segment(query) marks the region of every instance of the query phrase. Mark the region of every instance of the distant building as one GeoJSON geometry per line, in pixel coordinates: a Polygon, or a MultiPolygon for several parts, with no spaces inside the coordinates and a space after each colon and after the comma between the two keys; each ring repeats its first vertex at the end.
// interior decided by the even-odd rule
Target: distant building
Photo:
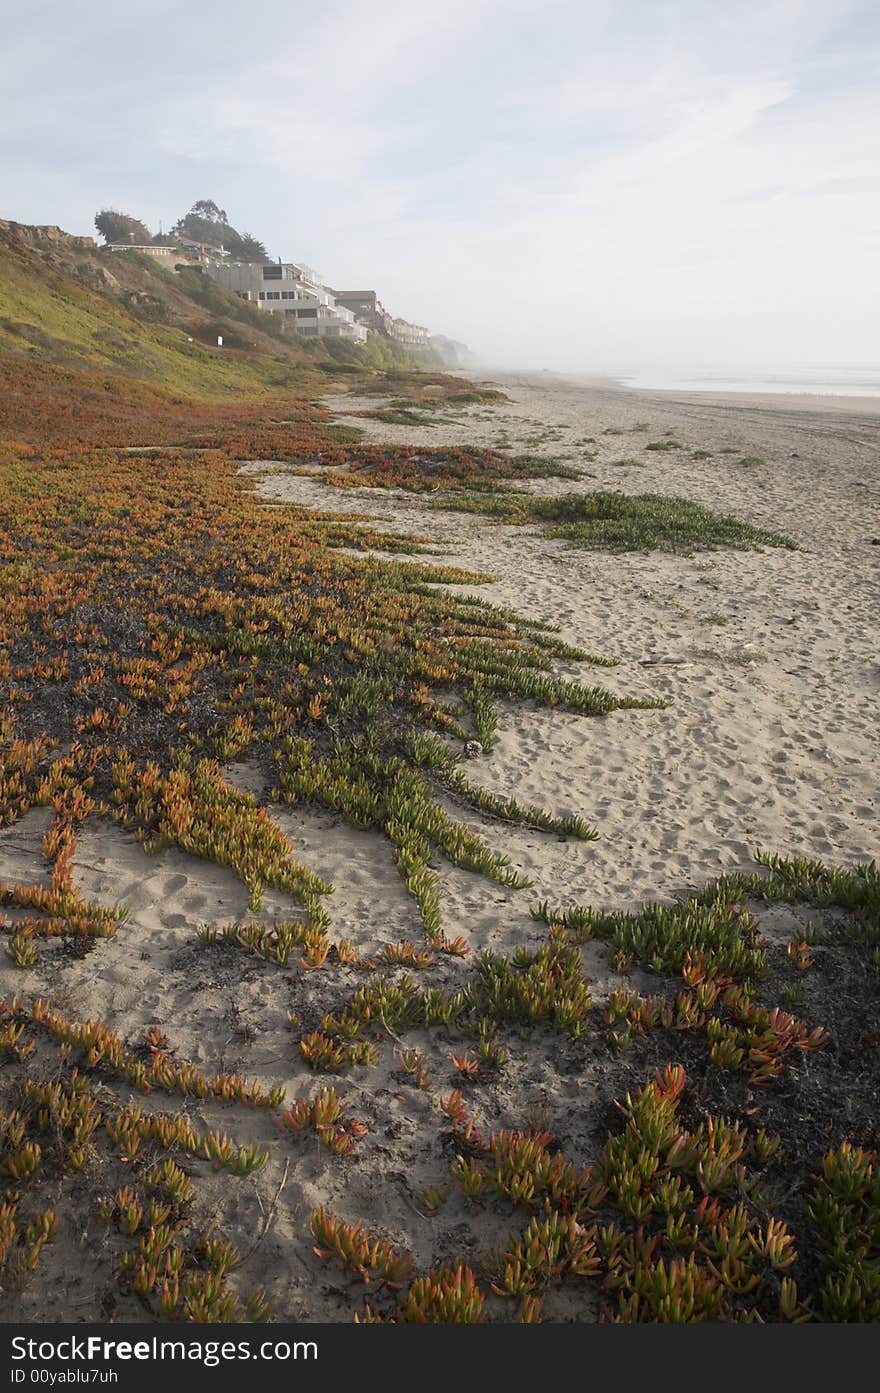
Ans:
{"type": "Polygon", "coordinates": [[[151,256],[161,261],[167,261],[170,265],[182,259],[178,248],[155,244],[139,244],[123,242],[108,243],[104,249],[113,252],[121,252],[132,251],[151,256]]]}
{"type": "Polygon", "coordinates": [[[293,329],[302,336],[337,337],[360,343],[366,342],[368,330],[345,305],[338,303],[334,293],[320,283],[317,272],[302,264],[220,261],[209,258],[203,265],[204,273],[216,283],[268,313],[281,314],[293,322],[293,329]]]}
{"type": "Polygon", "coordinates": [[[218,247],[186,237],[177,237],[177,244],[190,261],[206,262],[212,258],[224,258],[230,256],[222,245],[218,247]]]}
{"type": "Polygon", "coordinates": [[[427,350],[431,347],[427,329],[391,315],[378,299],[376,291],[333,291],[337,302],[352,311],[362,323],[377,332],[411,349],[427,350]]]}
{"type": "Polygon", "coordinates": [[[378,299],[376,291],[340,291],[334,290],[333,294],[337,302],[355,315],[359,321],[375,332],[391,337],[392,318],[378,299]]]}
{"type": "Polygon", "coordinates": [[[427,328],[409,322],[400,318],[393,318],[391,328],[391,337],[398,342],[407,347],[414,350],[430,350],[430,342],[427,328]]]}

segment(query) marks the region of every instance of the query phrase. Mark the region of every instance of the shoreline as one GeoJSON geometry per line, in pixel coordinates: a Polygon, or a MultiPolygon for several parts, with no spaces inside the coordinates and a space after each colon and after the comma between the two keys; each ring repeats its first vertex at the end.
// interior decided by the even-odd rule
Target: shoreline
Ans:
{"type": "Polygon", "coordinates": [[[848,393],[797,391],[747,390],[677,386],[638,386],[621,377],[558,371],[549,369],[522,371],[481,367],[469,373],[460,373],[502,383],[520,381],[531,383],[537,388],[549,382],[566,383],[582,389],[606,391],[669,402],[681,402],[687,405],[737,406],[776,409],[802,409],[808,412],[834,412],[871,416],[880,415],[880,393],[848,393]]]}

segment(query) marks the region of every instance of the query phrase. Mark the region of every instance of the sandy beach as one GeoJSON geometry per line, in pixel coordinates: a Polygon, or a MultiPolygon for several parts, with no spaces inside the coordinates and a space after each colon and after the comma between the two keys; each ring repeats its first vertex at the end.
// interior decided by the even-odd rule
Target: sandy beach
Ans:
{"type": "MultiPolygon", "coordinates": [[[[590,718],[559,710],[502,707],[496,745],[467,763],[468,778],[498,794],[588,819],[600,836],[588,844],[469,815],[469,823],[533,883],[517,892],[445,864],[441,868],[444,930],[476,949],[534,948],[545,931],[528,914],[536,900],[631,910],[647,900],[669,901],[725,872],[752,869],[755,847],[847,866],[877,854],[880,567],[880,401],[824,398],[723,398],[629,391],[548,373],[492,377],[510,400],[445,414],[432,426],[389,425],[360,416],[382,401],[336,395],[325,400],[340,423],[362,428],[367,442],[489,446],[565,460],[586,472],[583,481],[531,480],[529,490],[549,494],[601,488],[677,495],[793,538],[799,549],[609,555],[543,539],[532,526],[493,525],[481,516],[433,510],[426,499],[384,489],[332,490],[273,461],[249,461],[242,470],[266,503],[362,512],[397,530],[430,537],[437,559],[497,577],[471,593],[558,627],[562,640],[618,662],[606,671],[563,662],[558,672],[669,705],[590,718]],[[667,440],[676,447],[646,452],[646,443],[667,440]]],[[[282,894],[267,892],[260,912],[249,911],[247,890],[232,872],[170,848],[150,857],[118,827],[89,824],[78,839],[74,880],[84,896],[128,911],[120,933],[81,959],[48,955],[26,973],[0,962],[0,997],[44,995],[77,1019],[97,1016],[132,1041],[159,1020],[178,1053],[209,1073],[229,1068],[298,1097],[317,1083],[297,1051],[288,1013],[307,1024],[323,1010],[321,974],[277,968],[222,942],[206,952],[196,929],[285,918],[291,907],[282,894]]],[[[435,1214],[421,1200],[426,1189],[447,1184],[450,1154],[437,1128],[436,1095],[407,1086],[391,1037],[377,1064],[352,1070],[335,1084],[368,1129],[344,1165],[313,1137],[274,1147],[265,1170],[234,1184],[206,1168],[198,1202],[234,1233],[244,1258],[237,1281],[265,1288],[279,1320],[350,1320],[351,1300],[337,1274],[315,1260],[307,1219],[317,1204],[381,1227],[426,1266],[444,1257],[475,1259],[464,1199],[452,1192],[435,1214]]],[[[394,869],[389,841],[308,809],[272,807],[272,815],[297,846],[302,863],[332,883],[330,935],[367,955],[402,939],[421,940],[416,909],[394,869]]],[[[600,1048],[574,1075],[568,1044],[550,1038],[517,1052],[497,1077],[474,1092],[472,1115],[487,1130],[550,1112],[579,1162],[589,1160],[609,1105],[609,1061],[600,1048]]],[[[80,1249],[54,1244],[41,1258],[39,1280],[13,1296],[19,1319],[138,1318],[108,1292],[102,1255],[84,1215],[80,1249]]],[[[51,815],[37,809],[0,835],[0,881],[37,883],[46,873],[39,846],[51,815]]],[[[595,1010],[619,981],[600,942],[583,949],[595,1010]]],[[[812,911],[778,905],[763,912],[761,932],[782,942],[795,936],[812,911]]],[[[456,1086],[447,1042],[423,1032],[414,1040],[432,1059],[438,1093],[456,1086]]],[[[269,1114],[255,1111],[234,1117],[235,1140],[270,1145],[278,1138],[269,1114]]],[[[247,761],[229,765],[229,782],[266,797],[265,775],[247,761]]],[[[210,1126],[234,1127],[222,1104],[188,1101],[187,1111],[210,1126]]],[[[586,1319],[582,1298],[562,1294],[548,1319],[586,1319]]],[[[495,1244],[504,1241],[510,1220],[489,1215],[495,1244]]],[[[627,984],[643,990],[647,976],[634,968],[627,984]]]]}
{"type": "MultiPolygon", "coordinates": [[[[511,405],[470,409],[458,425],[387,427],[342,413],[339,419],[365,428],[367,440],[430,445],[510,442],[510,449],[580,462],[593,476],[582,487],[675,494],[794,537],[802,550],[608,556],[537,538],[534,528],[486,526],[484,519],[427,510],[420,502],[378,489],[345,494],[359,510],[436,539],[445,560],[498,575],[498,582],[472,592],[560,627],[562,639],[620,662],[602,678],[613,690],[664,699],[670,709],[591,721],[563,713],[517,713],[504,720],[495,751],[468,771],[499,791],[581,812],[600,826],[602,839],[591,848],[554,847],[542,838],[520,848],[527,874],[566,883],[567,894],[621,904],[672,893],[749,859],[755,845],[845,862],[871,855],[876,848],[875,801],[878,786],[876,626],[880,603],[880,405],[817,398],[685,399],[596,388],[545,376],[499,378],[511,405]],[[651,454],[642,447],[669,432],[684,448],[651,454]],[[692,460],[694,450],[712,451],[711,460],[692,460]]],[[[275,474],[257,486],[265,497],[327,507],[337,494],[307,480],[275,474]]],[[[534,492],[570,492],[568,480],[531,482],[534,492]]],[[[353,404],[337,397],[328,403],[340,414],[353,404]]]]}

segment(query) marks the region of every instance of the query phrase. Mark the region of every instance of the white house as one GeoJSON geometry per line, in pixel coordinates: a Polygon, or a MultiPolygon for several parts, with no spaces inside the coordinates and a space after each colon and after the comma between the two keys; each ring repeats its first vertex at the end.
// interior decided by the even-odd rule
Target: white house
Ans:
{"type": "Polygon", "coordinates": [[[209,259],[203,265],[203,273],[218,284],[267,312],[283,314],[292,321],[296,332],[304,336],[338,337],[361,343],[366,341],[368,332],[351,311],[337,303],[332,293],[319,282],[317,273],[307,266],[281,262],[261,263],[209,259]]]}
{"type": "Polygon", "coordinates": [[[181,258],[178,248],[154,244],[142,244],[115,242],[107,243],[103,249],[114,253],[132,251],[153,257],[158,260],[172,265],[181,258]]]}

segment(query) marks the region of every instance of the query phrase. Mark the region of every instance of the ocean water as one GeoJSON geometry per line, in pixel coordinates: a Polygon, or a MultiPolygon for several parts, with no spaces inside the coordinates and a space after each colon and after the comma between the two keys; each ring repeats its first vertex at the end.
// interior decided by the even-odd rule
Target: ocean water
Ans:
{"type": "Polygon", "coordinates": [[[797,366],[784,370],[758,370],[752,371],[732,370],[663,372],[647,370],[633,374],[623,373],[615,375],[626,388],[687,392],[848,396],[880,397],[880,364],[848,366],[797,366]]]}

